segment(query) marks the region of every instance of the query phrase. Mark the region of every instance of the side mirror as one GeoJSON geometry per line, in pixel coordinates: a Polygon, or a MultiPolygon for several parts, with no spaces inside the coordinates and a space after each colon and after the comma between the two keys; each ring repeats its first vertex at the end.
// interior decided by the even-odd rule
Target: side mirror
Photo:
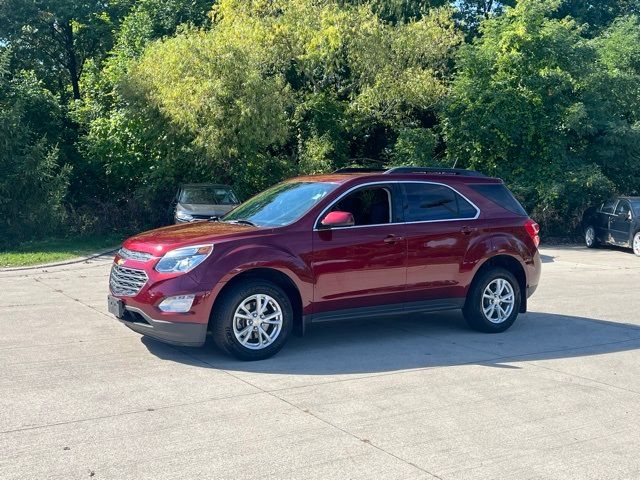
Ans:
{"type": "Polygon", "coordinates": [[[321,226],[327,228],[331,228],[353,226],[355,223],[354,217],[351,213],[342,211],[332,211],[327,214],[321,221],[321,226]]]}

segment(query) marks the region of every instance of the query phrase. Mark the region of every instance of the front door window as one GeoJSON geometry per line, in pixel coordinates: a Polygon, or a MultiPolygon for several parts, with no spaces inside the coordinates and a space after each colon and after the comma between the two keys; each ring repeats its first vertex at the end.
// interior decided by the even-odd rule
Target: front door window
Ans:
{"type": "Polygon", "coordinates": [[[355,222],[354,226],[380,225],[387,224],[392,222],[392,211],[391,194],[388,187],[378,186],[372,187],[365,187],[349,194],[332,206],[332,211],[345,211],[353,214],[355,222]]]}

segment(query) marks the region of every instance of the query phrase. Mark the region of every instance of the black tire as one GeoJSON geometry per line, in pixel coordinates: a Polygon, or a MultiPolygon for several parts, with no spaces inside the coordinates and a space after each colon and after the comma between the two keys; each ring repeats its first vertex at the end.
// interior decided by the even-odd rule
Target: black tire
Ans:
{"type": "Polygon", "coordinates": [[[595,229],[592,225],[588,225],[584,230],[584,234],[585,246],[588,248],[597,248],[600,244],[597,238],[595,229]]]}
{"type": "Polygon", "coordinates": [[[521,300],[521,291],[519,283],[516,278],[510,271],[497,267],[482,272],[473,282],[468,293],[463,312],[465,319],[470,327],[478,331],[489,333],[498,333],[507,330],[515,321],[520,310],[521,300]],[[484,313],[484,293],[488,286],[498,279],[506,280],[509,284],[513,292],[514,300],[512,310],[505,320],[498,323],[490,321],[484,313]]]}
{"type": "MultiPolygon", "coordinates": [[[[290,300],[285,292],[272,282],[256,279],[236,284],[222,294],[221,298],[214,305],[210,321],[210,329],[214,341],[221,350],[241,360],[250,361],[266,359],[277,353],[285,344],[290,334],[293,324],[293,311],[290,300]],[[243,301],[254,295],[258,294],[271,296],[277,303],[282,313],[282,324],[278,335],[270,345],[256,349],[246,348],[236,337],[233,324],[236,310],[243,301]]],[[[260,342],[252,337],[256,344],[260,342]]],[[[249,335],[258,335],[256,332],[249,335]]]]}
{"type": "Polygon", "coordinates": [[[635,255],[640,257],[640,231],[639,231],[634,234],[634,235],[632,239],[632,249],[635,255]]]}

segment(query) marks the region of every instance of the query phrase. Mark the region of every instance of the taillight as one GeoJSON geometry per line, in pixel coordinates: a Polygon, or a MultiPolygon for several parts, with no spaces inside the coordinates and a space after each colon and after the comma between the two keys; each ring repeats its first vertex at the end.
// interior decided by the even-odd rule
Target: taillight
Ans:
{"type": "Polygon", "coordinates": [[[536,247],[538,247],[540,243],[540,235],[539,237],[540,226],[536,222],[529,218],[524,225],[525,229],[532,239],[536,247]]]}

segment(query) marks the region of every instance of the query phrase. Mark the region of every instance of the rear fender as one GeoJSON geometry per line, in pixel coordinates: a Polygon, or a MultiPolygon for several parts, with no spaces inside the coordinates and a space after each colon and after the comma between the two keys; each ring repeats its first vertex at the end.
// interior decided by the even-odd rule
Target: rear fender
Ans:
{"type": "Polygon", "coordinates": [[[469,244],[461,265],[461,273],[466,274],[467,281],[465,287],[465,294],[472,281],[473,277],[477,271],[481,263],[491,255],[493,251],[493,247],[491,235],[487,234],[486,234],[475,237],[469,244]]]}
{"type": "Polygon", "coordinates": [[[521,274],[517,275],[520,284],[522,295],[521,312],[526,312],[527,308],[527,289],[532,286],[537,286],[539,278],[541,262],[537,249],[531,241],[531,245],[516,236],[505,233],[495,233],[487,238],[490,247],[486,255],[474,263],[474,269],[470,278],[469,287],[478,272],[485,266],[494,263],[505,263],[505,267],[511,269],[506,265],[518,265],[521,270],[521,274]],[[506,259],[506,262],[499,262],[500,259],[506,259]]]}

